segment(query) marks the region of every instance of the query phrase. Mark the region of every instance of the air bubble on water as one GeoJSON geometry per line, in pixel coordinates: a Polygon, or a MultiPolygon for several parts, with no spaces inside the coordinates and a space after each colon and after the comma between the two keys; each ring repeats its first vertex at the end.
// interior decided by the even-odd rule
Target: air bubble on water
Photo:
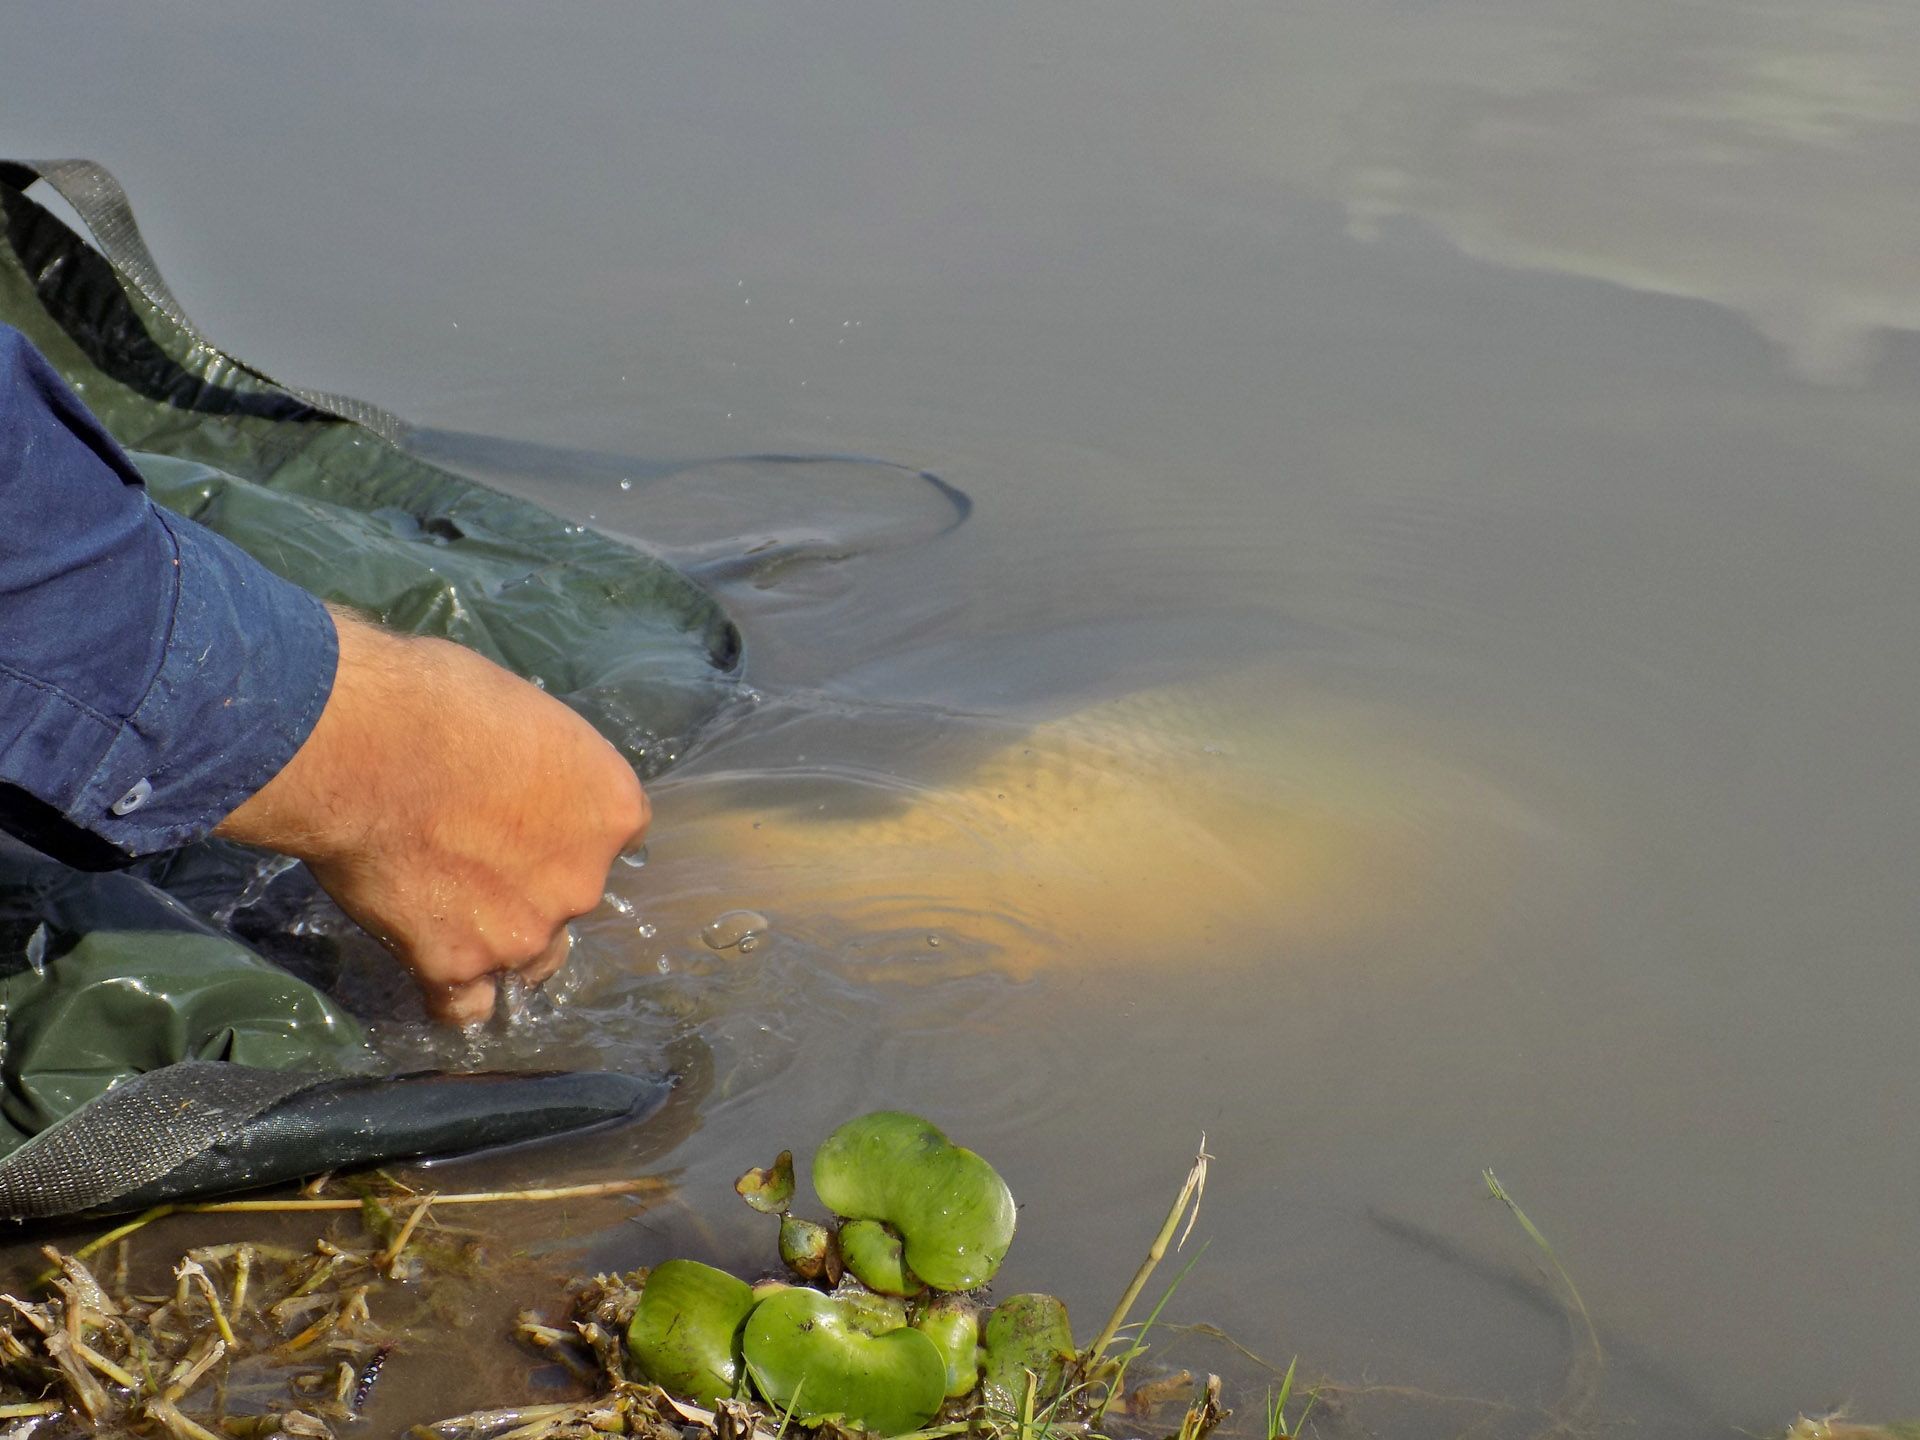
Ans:
{"type": "Polygon", "coordinates": [[[744,953],[752,950],[770,927],[770,923],[765,916],[750,910],[734,910],[723,913],[702,929],[701,938],[706,947],[718,952],[736,949],[744,953]]]}
{"type": "Polygon", "coordinates": [[[927,945],[932,948],[938,948],[941,943],[940,938],[936,935],[927,935],[927,945]]]}
{"type": "Polygon", "coordinates": [[[643,922],[636,926],[636,934],[643,939],[652,939],[658,934],[657,926],[650,923],[643,922]]]}
{"type": "Polygon", "coordinates": [[[631,479],[623,478],[619,483],[619,488],[623,491],[631,491],[633,487],[633,483],[631,479]]]}

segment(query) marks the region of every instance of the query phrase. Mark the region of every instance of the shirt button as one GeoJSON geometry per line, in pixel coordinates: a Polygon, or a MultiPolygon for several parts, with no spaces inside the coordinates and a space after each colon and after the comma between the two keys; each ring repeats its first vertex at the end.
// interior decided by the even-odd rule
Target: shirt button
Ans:
{"type": "Polygon", "coordinates": [[[121,797],[110,806],[111,812],[116,816],[125,816],[138,809],[152,796],[153,789],[150,779],[143,778],[138,781],[121,797]]]}

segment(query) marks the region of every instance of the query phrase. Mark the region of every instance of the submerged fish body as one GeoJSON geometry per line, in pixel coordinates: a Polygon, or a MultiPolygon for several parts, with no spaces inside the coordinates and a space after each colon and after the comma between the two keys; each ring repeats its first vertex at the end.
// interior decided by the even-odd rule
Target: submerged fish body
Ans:
{"type": "Polygon", "coordinates": [[[1405,924],[1438,893],[1468,832],[1510,832],[1525,819],[1490,785],[1391,742],[1359,712],[1286,703],[1278,687],[1255,676],[1205,689],[1147,691],[1027,727],[946,714],[796,713],[659,785],[645,903],[651,919],[689,935],[729,908],[764,912],[777,930],[804,929],[825,943],[899,949],[926,964],[972,956],[1019,975],[1062,964],[1163,963],[1193,956],[1263,958],[1281,947],[1335,944],[1405,924]]]}

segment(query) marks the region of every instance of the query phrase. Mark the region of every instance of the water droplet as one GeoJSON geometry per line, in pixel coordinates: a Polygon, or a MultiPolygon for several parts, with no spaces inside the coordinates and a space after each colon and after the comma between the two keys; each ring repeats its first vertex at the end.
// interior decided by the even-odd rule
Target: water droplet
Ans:
{"type": "Polygon", "coordinates": [[[619,483],[619,488],[623,491],[631,491],[633,487],[633,480],[623,478],[619,483]]]}
{"type": "Polygon", "coordinates": [[[647,845],[643,844],[637,848],[621,853],[618,858],[623,865],[635,869],[643,868],[647,864],[648,856],[647,845]]]}
{"type": "Polygon", "coordinates": [[[750,910],[732,910],[717,917],[702,930],[702,940],[711,950],[720,951],[736,949],[746,952],[754,948],[770,927],[770,923],[765,916],[750,910]]]}
{"type": "Polygon", "coordinates": [[[940,938],[936,935],[929,935],[927,938],[927,943],[929,947],[938,948],[941,943],[940,938]]]}

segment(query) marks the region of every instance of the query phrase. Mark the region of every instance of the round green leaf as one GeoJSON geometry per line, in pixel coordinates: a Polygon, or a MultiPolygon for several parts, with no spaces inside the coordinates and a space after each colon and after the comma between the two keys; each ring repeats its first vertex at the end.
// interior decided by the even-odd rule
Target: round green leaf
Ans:
{"type": "Polygon", "coordinates": [[[1011,1242],[1015,1225],[1014,1201],[1004,1181],[980,1155],[952,1144],[929,1121],[901,1112],[877,1112],[843,1124],[826,1139],[814,1156],[812,1180],[823,1204],[849,1219],[884,1221],[903,1237],[905,1266],[927,1284],[944,1291],[968,1290],[985,1283],[997,1270],[1011,1242]]]}
{"type": "Polygon", "coordinates": [[[689,1260],[670,1260],[651,1270],[627,1332],[628,1355],[639,1374],[676,1396],[710,1407],[734,1395],[740,1374],[741,1333],[756,1300],[750,1285],[713,1267],[689,1260]]]}
{"type": "Polygon", "coordinates": [[[911,1323],[928,1337],[941,1352],[946,1365],[947,1395],[951,1400],[961,1398],[972,1392],[978,1382],[980,1367],[978,1350],[980,1326],[978,1306],[964,1296],[942,1294],[924,1307],[911,1323]]]}
{"type": "Polygon", "coordinates": [[[838,1241],[845,1268],[869,1289],[884,1294],[904,1297],[918,1294],[923,1287],[904,1262],[902,1239],[880,1222],[872,1220],[848,1220],[840,1229],[838,1241]]]}
{"type": "Polygon", "coordinates": [[[946,1393],[945,1362],[932,1340],[912,1328],[876,1329],[890,1320],[811,1289],[796,1288],[772,1296],[752,1310],[743,1338],[744,1358],[756,1386],[769,1405],[809,1423],[837,1417],[881,1435],[895,1435],[922,1427],[938,1412],[946,1393]]]}
{"type": "Polygon", "coordinates": [[[982,1331],[983,1360],[981,1378],[984,1404],[1006,1413],[1019,1413],[1030,1371],[1036,1378],[1036,1400],[1043,1407],[1059,1393],[1066,1364],[1076,1352],[1065,1304],[1051,1295],[1029,1293],[1009,1297],[994,1308],[982,1331]]]}

